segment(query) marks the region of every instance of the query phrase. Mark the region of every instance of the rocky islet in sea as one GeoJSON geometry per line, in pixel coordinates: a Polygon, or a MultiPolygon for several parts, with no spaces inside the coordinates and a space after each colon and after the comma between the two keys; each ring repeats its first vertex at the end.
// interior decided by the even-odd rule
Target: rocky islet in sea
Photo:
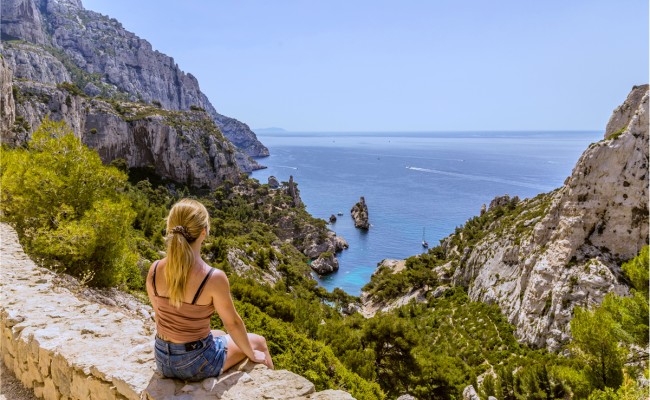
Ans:
{"type": "Polygon", "coordinates": [[[355,227],[361,229],[368,230],[370,226],[369,222],[368,209],[367,204],[366,206],[365,198],[362,196],[359,201],[352,208],[350,212],[353,219],[355,227]]]}

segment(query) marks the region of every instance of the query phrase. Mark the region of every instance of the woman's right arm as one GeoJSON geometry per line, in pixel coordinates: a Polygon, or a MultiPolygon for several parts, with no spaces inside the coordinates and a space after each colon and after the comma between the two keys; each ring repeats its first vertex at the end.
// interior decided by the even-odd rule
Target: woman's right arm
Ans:
{"type": "Polygon", "coordinates": [[[253,361],[259,363],[264,363],[266,358],[264,353],[253,349],[250,343],[245,325],[235,308],[231,295],[229,282],[224,272],[216,269],[210,280],[212,291],[213,303],[217,312],[223,323],[226,330],[233,340],[246,356],[253,361]]]}
{"type": "Polygon", "coordinates": [[[152,285],[153,270],[154,268],[155,262],[151,264],[146,280],[146,288],[149,299],[151,304],[154,309],[155,312],[157,312],[156,306],[156,302],[154,300],[154,291],[152,285]]]}

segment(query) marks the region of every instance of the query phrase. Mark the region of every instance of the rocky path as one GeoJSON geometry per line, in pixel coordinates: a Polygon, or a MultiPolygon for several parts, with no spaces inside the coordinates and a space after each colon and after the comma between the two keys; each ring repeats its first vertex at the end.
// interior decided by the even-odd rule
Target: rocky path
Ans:
{"type": "Polygon", "coordinates": [[[13,373],[5,367],[4,363],[0,362],[0,400],[36,400],[36,398],[31,390],[27,389],[18,381],[13,373]]]}

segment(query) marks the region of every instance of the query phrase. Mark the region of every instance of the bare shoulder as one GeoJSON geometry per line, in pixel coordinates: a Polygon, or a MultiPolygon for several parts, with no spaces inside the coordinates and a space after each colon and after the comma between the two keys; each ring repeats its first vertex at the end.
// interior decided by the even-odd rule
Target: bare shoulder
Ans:
{"type": "Polygon", "coordinates": [[[157,264],[164,264],[165,260],[165,258],[162,259],[158,260],[157,260],[151,263],[148,274],[148,276],[152,276],[154,269],[157,264]]]}
{"type": "Polygon", "coordinates": [[[213,282],[218,283],[228,282],[228,280],[227,276],[222,270],[215,268],[212,267],[213,272],[212,272],[210,280],[213,282]]]}
{"type": "Polygon", "coordinates": [[[225,288],[229,288],[229,281],[227,276],[222,270],[215,268],[211,267],[213,271],[209,279],[208,285],[209,285],[211,289],[216,290],[222,290],[225,288]]]}

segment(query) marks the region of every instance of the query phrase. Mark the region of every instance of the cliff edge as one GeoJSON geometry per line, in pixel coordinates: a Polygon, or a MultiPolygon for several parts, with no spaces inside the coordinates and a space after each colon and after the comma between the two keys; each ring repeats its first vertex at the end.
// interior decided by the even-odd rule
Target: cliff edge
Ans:
{"type": "Polygon", "coordinates": [[[628,286],[622,278],[621,263],[635,257],[648,240],[648,84],[634,88],[623,105],[615,110],[608,125],[619,127],[617,132],[606,132],[604,140],[590,145],[580,158],[563,186],[539,201],[538,207],[545,209],[536,223],[531,212],[527,219],[523,210],[513,227],[501,235],[491,235],[472,249],[463,266],[456,270],[454,282],[469,285],[469,296],[474,300],[497,303],[517,329],[518,338],[533,345],[555,349],[570,339],[569,323],[574,305],[585,306],[601,302],[606,293],[613,292],[623,295],[628,292],[628,286]]]}

